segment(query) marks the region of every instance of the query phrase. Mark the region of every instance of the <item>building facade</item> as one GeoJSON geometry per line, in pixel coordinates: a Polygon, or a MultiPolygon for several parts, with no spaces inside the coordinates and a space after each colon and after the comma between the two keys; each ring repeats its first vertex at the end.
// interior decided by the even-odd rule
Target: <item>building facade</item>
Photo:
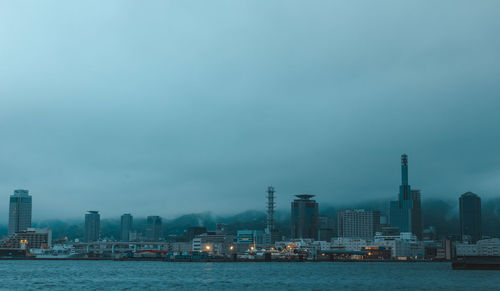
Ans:
{"type": "Polygon", "coordinates": [[[192,240],[192,251],[199,252],[206,252],[216,254],[225,254],[232,253],[234,248],[234,236],[226,234],[220,231],[207,231],[207,232],[197,236],[192,240]]]}
{"type": "Polygon", "coordinates": [[[335,230],[333,226],[332,220],[327,216],[319,216],[319,230],[318,239],[321,241],[331,241],[331,240],[335,235],[335,230]]]}
{"type": "Polygon", "coordinates": [[[459,256],[500,256],[500,239],[496,238],[489,239],[479,240],[474,244],[464,243],[458,243],[455,245],[456,249],[456,255],[459,256]]]}
{"type": "Polygon", "coordinates": [[[471,192],[467,192],[460,196],[459,201],[459,212],[460,234],[460,239],[463,241],[467,241],[476,242],[482,238],[482,231],[481,204],[481,200],[479,196],[471,192]]]}
{"type": "Polygon", "coordinates": [[[100,235],[100,215],[98,211],[88,211],[88,212],[85,216],[84,237],[84,241],[87,242],[94,242],[99,241],[100,235]]]}
{"type": "Polygon", "coordinates": [[[16,233],[14,237],[15,237],[16,241],[25,241],[28,247],[36,249],[46,249],[52,247],[52,233],[51,229],[28,228],[28,229],[16,233]]]}
{"type": "Polygon", "coordinates": [[[308,238],[318,240],[319,220],[319,216],[318,203],[314,200],[310,199],[315,195],[304,194],[299,195],[295,196],[300,199],[295,199],[291,204],[291,235],[293,239],[300,238],[308,238]]]}
{"type": "Polygon", "coordinates": [[[149,241],[159,241],[161,236],[162,236],[162,218],[159,216],[149,216],[147,217],[146,236],[146,240],[149,241]]]}
{"type": "Polygon", "coordinates": [[[369,211],[361,209],[351,210],[350,208],[345,210],[338,210],[338,236],[341,237],[355,238],[368,239],[372,239],[377,231],[379,231],[380,225],[380,211],[369,211]]]}
{"type": "Polygon", "coordinates": [[[264,244],[264,233],[263,231],[255,230],[238,230],[237,233],[236,240],[238,244],[243,244],[256,245],[260,245],[264,244]]]}
{"type": "Polygon", "coordinates": [[[133,216],[130,214],[123,214],[121,217],[121,230],[120,234],[121,238],[121,241],[131,241],[130,238],[130,233],[133,229],[133,216]]]}
{"type": "Polygon", "coordinates": [[[422,236],[421,196],[420,190],[411,190],[411,187],[408,182],[408,156],[404,153],[401,158],[401,164],[402,182],[399,190],[398,201],[390,201],[390,225],[399,229],[399,232],[410,232],[416,235],[419,240],[422,236]]]}
{"type": "Polygon", "coordinates": [[[30,195],[28,190],[23,190],[19,189],[14,191],[14,194],[10,196],[9,210],[9,214],[8,235],[10,236],[17,232],[26,230],[31,227],[32,211],[32,196],[30,195]]]}

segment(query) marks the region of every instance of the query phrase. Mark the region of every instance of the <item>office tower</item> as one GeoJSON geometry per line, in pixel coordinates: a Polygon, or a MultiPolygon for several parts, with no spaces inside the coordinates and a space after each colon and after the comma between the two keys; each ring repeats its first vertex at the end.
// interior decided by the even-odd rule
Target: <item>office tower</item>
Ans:
{"type": "Polygon", "coordinates": [[[462,241],[467,241],[476,242],[482,238],[481,201],[479,196],[471,192],[467,192],[460,196],[459,201],[459,209],[460,231],[460,236],[462,241]]]}
{"type": "Polygon", "coordinates": [[[318,239],[319,222],[318,203],[314,200],[310,200],[315,195],[304,194],[299,195],[295,196],[300,199],[295,199],[291,204],[291,235],[293,239],[300,238],[310,238],[316,240],[318,239]]]}
{"type": "Polygon", "coordinates": [[[418,239],[422,240],[423,230],[422,212],[421,207],[421,191],[415,189],[410,192],[411,196],[410,197],[413,202],[413,207],[411,211],[411,227],[412,233],[416,235],[418,239]]]}
{"type": "Polygon", "coordinates": [[[319,230],[318,239],[321,241],[331,241],[331,240],[335,235],[334,231],[333,224],[330,218],[326,216],[319,216],[319,230]]]}
{"type": "Polygon", "coordinates": [[[85,243],[86,242],[94,242],[99,240],[100,234],[100,215],[98,211],[88,211],[88,212],[85,216],[84,238],[85,243]]]}
{"type": "Polygon", "coordinates": [[[130,241],[130,233],[133,229],[133,216],[130,214],[123,214],[121,217],[121,241],[125,241],[126,242],[130,241]]]}
{"type": "Polygon", "coordinates": [[[380,211],[369,211],[361,209],[352,210],[350,209],[346,209],[344,210],[338,210],[338,236],[341,237],[353,238],[368,239],[372,239],[377,231],[379,231],[380,227],[380,211]]]}
{"type": "Polygon", "coordinates": [[[15,233],[20,231],[24,231],[31,227],[32,209],[32,196],[30,195],[28,190],[20,190],[14,190],[14,194],[10,196],[9,210],[9,214],[8,235],[11,236],[15,233]]]}
{"type": "Polygon", "coordinates": [[[157,216],[149,216],[147,217],[146,236],[146,240],[149,241],[159,241],[160,238],[162,234],[162,221],[161,217],[157,216]]]}
{"type": "Polygon", "coordinates": [[[408,156],[404,153],[401,158],[401,162],[402,182],[399,190],[398,201],[390,201],[390,222],[391,226],[399,228],[399,232],[410,232],[416,235],[419,240],[422,236],[422,222],[420,202],[420,190],[411,191],[411,187],[408,183],[408,156]]]}

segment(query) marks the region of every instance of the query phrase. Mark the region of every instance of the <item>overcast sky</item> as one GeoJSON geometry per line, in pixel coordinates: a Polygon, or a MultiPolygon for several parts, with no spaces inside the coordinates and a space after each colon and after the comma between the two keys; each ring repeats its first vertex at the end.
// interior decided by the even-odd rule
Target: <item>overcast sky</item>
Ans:
{"type": "Polygon", "coordinates": [[[185,213],[208,211],[223,214],[252,209],[264,210],[266,186],[275,185],[278,209],[288,210],[294,194],[313,193],[320,205],[356,202],[374,199],[396,199],[400,178],[400,154],[409,154],[411,187],[421,189],[423,198],[455,199],[469,189],[485,198],[500,196],[500,1],[234,1],[0,1],[0,222],[7,222],[8,198],[16,188],[29,189],[33,197],[33,220],[82,217],[87,210],[100,210],[102,217],[114,217],[129,212],[137,216],[160,215],[168,218],[185,213]]]}

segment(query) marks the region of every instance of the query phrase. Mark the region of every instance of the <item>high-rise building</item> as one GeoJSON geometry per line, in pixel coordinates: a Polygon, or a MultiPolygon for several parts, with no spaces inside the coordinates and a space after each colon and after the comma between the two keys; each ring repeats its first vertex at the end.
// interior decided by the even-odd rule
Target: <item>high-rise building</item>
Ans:
{"type": "Polygon", "coordinates": [[[26,230],[31,227],[32,211],[32,196],[30,195],[28,190],[14,190],[14,194],[10,196],[9,211],[9,216],[8,235],[10,236],[17,232],[26,230]]]}
{"type": "Polygon", "coordinates": [[[98,211],[88,211],[88,212],[85,216],[84,238],[85,243],[86,242],[92,242],[99,241],[100,233],[100,215],[98,211]]]}
{"type": "Polygon", "coordinates": [[[133,229],[133,216],[130,214],[123,214],[121,217],[121,241],[125,241],[126,242],[130,241],[130,233],[133,229]]]}
{"type": "Polygon", "coordinates": [[[390,225],[399,229],[399,232],[410,232],[416,235],[419,240],[422,236],[422,224],[420,196],[420,190],[412,191],[408,181],[408,156],[404,153],[401,158],[402,183],[401,183],[399,191],[398,200],[390,202],[390,225]]]}
{"type": "Polygon", "coordinates": [[[319,221],[319,216],[318,203],[314,200],[310,199],[315,195],[304,194],[299,195],[295,196],[300,199],[295,199],[291,204],[291,235],[293,239],[298,238],[310,238],[316,240],[318,239],[319,221]]]}
{"type": "Polygon", "coordinates": [[[459,201],[459,209],[460,231],[461,241],[467,241],[476,242],[482,238],[481,201],[479,196],[471,192],[467,192],[460,196],[459,201]]]}
{"type": "Polygon", "coordinates": [[[318,239],[321,241],[331,241],[331,240],[335,235],[335,231],[334,229],[332,220],[327,216],[319,216],[319,230],[318,239]]]}
{"type": "Polygon", "coordinates": [[[338,210],[338,236],[341,237],[351,238],[370,239],[374,237],[376,232],[380,229],[380,211],[369,211],[362,209],[357,209],[353,210],[349,209],[343,210],[338,210]]]}
{"type": "Polygon", "coordinates": [[[411,212],[411,232],[416,235],[418,239],[422,240],[423,230],[423,222],[422,218],[421,201],[421,191],[416,189],[414,190],[412,189],[410,193],[410,197],[413,202],[413,206],[411,212]]]}
{"type": "Polygon", "coordinates": [[[160,238],[162,234],[162,220],[160,216],[149,216],[147,217],[146,236],[146,240],[149,241],[159,241],[160,238]]]}

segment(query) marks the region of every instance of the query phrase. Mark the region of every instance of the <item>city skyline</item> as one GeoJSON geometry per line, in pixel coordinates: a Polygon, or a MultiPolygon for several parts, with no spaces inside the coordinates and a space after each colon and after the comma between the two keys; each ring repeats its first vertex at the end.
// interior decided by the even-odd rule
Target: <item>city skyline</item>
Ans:
{"type": "MultiPolygon", "coordinates": [[[[407,154],[402,154],[401,159],[401,183],[398,201],[385,201],[390,203],[389,211],[380,211],[385,207],[352,208],[346,207],[338,209],[336,215],[331,216],[320,215],[319,204],[312,198],[317,195],[307,194],[298,194],[291,204],[290,221],[290,238],[295,239],[316,239],[323,238],[327,241],[336,234],[340,238],[369,238],[380,232],[388,235],[410,233],[420,240],[424,237],[434,237],[438,234],[435,227],[428,222],[424,233],[420,190],[410,189],[408,173],[409,167],[407,154]],[[332,223],[334,216],[338,217],[336,230],[332,223]]],[[[475,193],[467,192],[459,197],[459,233],[438,233],[442,235],[459,237],[463,240],[479,241],[482,237],[481,200],[475,193]]],[[[127,241],[127,239],[140,240],[155,242],[161,241],[165,238],[164,234],[165,229],[160,216],[147,216],[145,225],[140,226],[145,228],[143,233],[137,231],[133,224],[133,217],[130,213],[122,214],[118,234],[111,240],[127,241]]],[[[14,194],[10,196],[9,237],[32,231],[31,224],[32,200],[28,190],[14,190],[14,194]]],[[[267,189],[267,218],[262,230],[240,233],[252,233],[260,238],[259,241],[266,243],[273,243],[277,241],[288,232],[280,221],[280,227],[274,227],[275,188],[270,185],[267,189]]],[[[100,232],[100,212],[93,210],[86,213],[81,238],[83,242],[93,242],[102,240],[100,232]]],[[[226,223],[216,222],[217,230],[224,230],[226,223]]],[[[190,225],[188,229],[203,225],[198,222],[190,225]]],[[[110,239],[106,235],[103,239],[110,239]]]]}

